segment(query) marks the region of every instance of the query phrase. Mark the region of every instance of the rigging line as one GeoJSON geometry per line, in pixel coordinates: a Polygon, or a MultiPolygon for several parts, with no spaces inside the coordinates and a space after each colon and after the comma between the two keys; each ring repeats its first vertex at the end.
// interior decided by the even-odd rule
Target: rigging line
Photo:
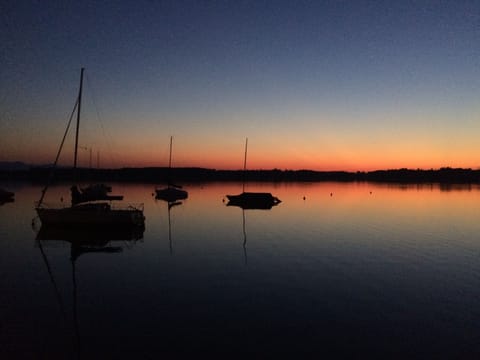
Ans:
{"type": "MultiPolygon", "coordinates": [[[[73,313],[74,325],[76,342],[78,354],[78,358],[80,359],[80,349],[81,351],[80,335],[79,328],[77,302],[77,285],[76,280],[75,261],[77,260],[72,257],[71,258],[72,270],[73,292],[73,313]]],[[[72,248],[70,249],[73,249],[73,245],[72,243],[72,248]]]]}
{"type": "Polygon", "coordinates": [[[72,121],[74,115],[79,103],[79,99],[77,96],[77,99],[69,120],[64,134],[59,148],[53,165],[51,169],[47,183],[43,190],[40,198],[37,204],[37,207],[40,207],[43,201],[45,194],[47,190],[50,185],[53,178],[54,171],[56,168],[61,152],[72,121]]]}
{"type": "Polygon", "coordinates": [[[90,82],[88,74],[87,73],[86,80],[88,88],[88,92],[92,94],[91,96],[92,102],[94,106],[98,122],[99,122],[101,127],[103,136],[108,149],[111,163],[115,166],[117,162],[113,155],[112,147],[110,138],[108,137],[106,133],[105,128],[101,119],[99,109],[95,100],[96,96],[92,86],[90,82]]]}
{"type": "Polygon", "coordinates": [[[61,312],[65,320],[66,320],[66,314],[63,303],[62,298],[60,293],[53,275],[53,273],[45,253],[42,245],[41,240],[38,240],[38,245],[43,259],[47,268],[47,271],[49,275],[50,279],[51,282],[54,288],[55,294],[61,310],[61,312]]]}

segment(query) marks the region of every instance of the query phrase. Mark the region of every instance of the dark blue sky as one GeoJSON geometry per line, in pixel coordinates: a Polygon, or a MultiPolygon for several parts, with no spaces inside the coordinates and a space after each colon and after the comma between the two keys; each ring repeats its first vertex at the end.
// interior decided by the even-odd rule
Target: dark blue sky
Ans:
{"type": "MultiPolygon", "coordinates": [[[[241,145],[247,135],[258,147],[251,161],[258,167],[299,167],[360,169],[383,166],[477,166],[480,162],[480,149],[475,138],[480,132],[480,1],[60,1],[7,1],[2,2],[0,39],[2,43],[0,78],[1,160],[45,161],[56,147],[76,94],[80,67],[85,66],[94,106],[86,107],[86,118],[100,115],[111,140],[110,150],[127,163],[118,165],[162,164],[169,136],[175,134],[178,164],[226,167],[233,153],[242,153],[241,145]],[[39,146],[46,143],[45,153],[39,154],[39,146]]],[[[100,136],[89,138],[84,143],[95,148],[106,147],[100,136]]],[[[92,124],[85,132],[94,133],[92,124]]]]}

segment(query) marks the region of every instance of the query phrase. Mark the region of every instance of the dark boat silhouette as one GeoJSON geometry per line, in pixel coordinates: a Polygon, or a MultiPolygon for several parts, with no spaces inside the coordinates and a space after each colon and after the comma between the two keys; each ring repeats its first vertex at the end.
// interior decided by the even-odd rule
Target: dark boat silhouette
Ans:
{"type": "Polygon", "coordinates": [[[101,183],[96,184],[92,184],[81,188],[75,185],[71,187],[72,206],[83,202],[95,201],[100,200],[123,200],[123,195],[108,195],[112,190],[111,186],[106,185],[101,183]]]}
{"type": "Polygon", "coordinates": [[[112,241],[129,241],[142,239],[145,228],[137,226],[124,226],[106,227],[102,225],[87,225],[80,228],[73,228],[69,226],[57,226],[42,225],[37,233],[36,240],[57,240],[66,241],[80,245],[93,245],[96,247],[103,246],[112,241]]]}
{"type": "Polygon", "coordinates": [[[227,206],[237,206],[243,209],[270,209],[281,202],[278,198],[273,196],[271,193],[263,192],[243,192],[238,195],[227,195],[228,201],[227,206]]]}
{"type": "MultiPolygon", "coordinates": [[[[72,197],[71,206],[49,206],[43,202],[44,197],[50,183],[47,183],[35,208],[38,215],[43,225],[64,227],[67,226],[74,227],[97,226],[113,227],[144,226],[143,204],[135,205],[130,204],[122,207],[114,206],[106,202],[99,202],[94,200],[111,200],[124,199],[120,196],[110,196],[106,195],[110,188],[104,185],[100,185],[92,186],[86,189],[79,190],[77,185],[73,185],[71,188],[72,197]]],[[[73,174],[76,175],[80,116],[84,68],[81,68],[80,83],[79,93],[56,157],[53,168],[54,170],[57,163],[74,114],[77,114],[74,154],[73,174]]]]}
{"type": "MultiPolygon", "coordinates": [[[[169,203],[188,198],[188,192],[184,190],[183,191],[181,186],[172,184],[169,177],[167,187],[163,188],[159,188],[155,189],[156,199],[160,199],[169,202],[169,203]]],[[[168,175],[170,178],[172,159],[172,144],[173,138],[171,135],[170,140],[169,162],[168,175]]]]}
{"type": "Polygon", "coordinates": [[[1,188],[0,189],[0,205],[1,205],[8,202],[13,202],[14,200],[14,193],[1,188]]]}
{"type": "Polygon", "coordinates": [[[170,202],[174,202],[178,200],[182,200],[188,198],[188,193],[177,186],[173,184],[169,184],[166,188],[161,189],[157,189],[155,190],[156,194],[156,199],[158,199],[166,201],[170,203],[170,202]]]}
{"type": "Polygon", "coordinates": [[[235,195],[226,195],[228,200],[227,206],[237,206],[243,209],[270,209],[274,206],[278,205],[282,201],[270,193],[264,192],[245,192],[245,187],[246,165],[247,155],[248,139],[247,137],[245,144],[244,169],[243,189],[241,194],[235,195]]]}

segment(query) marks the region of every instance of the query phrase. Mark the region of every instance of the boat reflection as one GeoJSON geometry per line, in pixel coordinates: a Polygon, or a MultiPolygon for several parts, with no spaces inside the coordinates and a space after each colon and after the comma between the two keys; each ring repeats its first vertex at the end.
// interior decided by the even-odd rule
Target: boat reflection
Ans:
{"type": "Polygon", "coordinates": [[[74,245],[84,245],[103,246],[112,241],[134,241],[142,239],[145,228],[142,226],[119,226],[112,228],[106,228],[102,226],[90,226],[78,227],[54,226],[42,225],[36,236],[36,240],[61,240],[70,242],[74,245]]]}
{"type": "Polygon", "coordinates": [[[244,260],[246,266],[247,264],[247,259],[248,261],[247,255],[247,251],[246,247],[247,241],[246,231],[245,222],[246,224],[245,216],[245,212],[246,211],[242,210],[242,223],[244,240],[243,242],[244,260]]]}
{"type": "Polygon", "coordinates": [[[115,246],[112,244],[116,241],[129,247],[143,238],[144,229],[137,226],[131,227],[121,227],[114,230],[101,227],[68,228],[55,226],[51,227],[42,225],[36,236],[36,241],[49,275],[61,311],[65,319],[67,318],[65,307],[44,247],[48,247],[59,241],[70,243],[70,260],[72,268],[72,276],[73,292],[72,297],[73,325],[76,345],[74,350],[79,360],[81,357],[82,349],[78,318],[77,293],[76,262],[81,255],[94,253],[111,254],[119,253],[123,251],[123,246],[115,246]]]}
{"type": "Polygon", "coordinates": [[[273,196],[269,193],[251,193],[243,192],[242,194],[234,196],[230,195],[226,195],[229,200],[226,206],[234,206],[238,207],[242,209],[242,218],[243,240],[243,244],[245,266],[247,263],[247,248],[246,219],[245,210],[271,210],[273,206],[278,205],[281,201],[277,198],[273,196]]]}
{"type": "MultiPolygon", "coordinates": [[[[183,203],[180,201],[169,201],[162,199],[163,200],[167,202],[168,218],[168,232],[169,246],[170,254],[173,254],[173,244],[172,240],[171,221],[171,210],[173,207],[181,205],[183,203]]],[[[156,200],[158,199],[157,197],[156,200]]]]}

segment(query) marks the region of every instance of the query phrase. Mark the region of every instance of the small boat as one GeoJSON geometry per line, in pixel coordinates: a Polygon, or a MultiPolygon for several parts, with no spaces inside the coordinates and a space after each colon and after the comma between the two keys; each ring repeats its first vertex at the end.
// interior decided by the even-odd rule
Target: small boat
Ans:
{"type": "Polygon", "coordinates": [[[238,195],[227,195],[228,201],[227,206],[236,206],[240,207],[244,209],[270,209],[281,202],[278,198],[273,196],[271,193],[261,192],[243,192],[238,195]]]}
{"type": "Polygon", "coordinates": [[[166,188],[158,189],[155,190],[156,194],[156,199],[160,199],[169,202],[174,202],[180,200],[182,200],[188,198],[188,192],[183,190],[172,184],[169,184],[166,188]]]}
{"type": "Polygon", "coordinates": [[[1,188],[0,189],[0,204],[1,204],[14,201],[14,193],[1,188]]]}
{"type": "Polygon", "coordinates": [[[71,191],[72,205],[75,205],[84,202],[99,200],[123,200],[123,195],[108,195],[112,190],[111,186],[100,183],[97,184],[92,184],[86,187],[80,188],[75,185],[71,187],[71,191]]]}
{"type": "MultiPolygon", "coordinates": [[[[154,198],[159,199],[169,202],[173,202],[184,199],[188,198],[188,192],[181,189],[181,186],[172,184],[169,179],[167,187],[163,188],[159,188],[155,189],[156,196],[154,198]]],[[[170,176],[172,160],[172,144],[173,138],[171,135],[170,140],[170,145],[169,166],[168,171],[170,176]]]]}
{"type": "MultiPolygon", "coordinates": [[[[122,196],[110,197],[106,194],[112,189],[104,184],[95,185],[85,189],[79,190],[77,185],[71,186],[72,198],[72,202],[71,206],[49,206],[43,202],[44,197],[49,185],[48,183],[43,190],[40,199],[37,203],[35,208],[43,226],[68,227],[67,228],[92,226],[105,228],[137,226],[144,227],[143,204],[137,205],[126,205],[122,207],[115,207],[107,202],[99,202],[93,200],[119,200],[124,198],[122,196]]],[[[77,100],[55,160],[53,170],[56,166],[75,110],[77,115],[73,171],[75,177],[77,162],[77,154],[81,104],[84,68],[81,68],[80,85],[79,94],[77,100]]]]}
{"type": "Polygon", "coordinates": [[[260,209],[267,210],[279,204],[282,201],[270,193],[262,192],[245,192],[245,184],[246,162],[247,157],[248,137],[245,144],[244,169],[243,192],[237,195],[226,195],[228,200],[227,206],[237,206],[243,209],[260,209]]]}

